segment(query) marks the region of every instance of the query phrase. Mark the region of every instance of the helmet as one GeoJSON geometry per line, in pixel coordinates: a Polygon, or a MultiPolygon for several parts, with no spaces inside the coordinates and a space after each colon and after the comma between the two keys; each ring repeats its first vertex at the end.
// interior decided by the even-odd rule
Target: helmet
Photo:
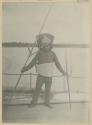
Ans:
{"type": "Polygon", "coordinates": [[[42,48],[50,44],[50,46],[53,42],[54,38],[54,36],[48,33],[43,33],[38,35],[37,34],[36,40],[37,38],[37,43],[39,48],[42,48]]]}

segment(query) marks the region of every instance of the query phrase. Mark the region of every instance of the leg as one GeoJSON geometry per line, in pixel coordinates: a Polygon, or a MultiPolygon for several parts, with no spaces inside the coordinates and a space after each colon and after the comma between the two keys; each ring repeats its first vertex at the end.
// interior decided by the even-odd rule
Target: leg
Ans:
{"type": "Polygon", "coordinates": [[[51,90],[52,78],[50,77],[46,77],[45,80],[45,104],[49,107],[51,108],[50,103],[49,105],[50,101],[51,90]]]}
{"type": "Polygon", "coordinates": [[[41,91],[41,88],[43,84],[43,78],[40,76],[38,76],[36,82],[36,88],[34,93],[33,96],[31,104],[35,105],[36,104],[41,91]]]}

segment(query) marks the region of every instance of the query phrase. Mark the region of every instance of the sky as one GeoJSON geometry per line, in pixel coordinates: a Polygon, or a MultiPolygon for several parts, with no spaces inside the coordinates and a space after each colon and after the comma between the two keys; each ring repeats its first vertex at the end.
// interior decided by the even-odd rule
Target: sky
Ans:
{"type": "MultiPolygon", "coordinates": [[[[76,43],[81,44],[90,42],[89,41],[89,7],[88,3],[54,3],[48,17],[45,25],[42,31],[43,32],[45,32],[53,34],[55,37],[55,43],[76,43]]],[[[32,3],[5,3],[7,4],[3,4],[3,42],[15,42],[13,41],[20,42],[29,42],[33,43],[35,39],[35,38],[39,31],[43,23],[43,21],[47,13],[49,8],[50,8],[51,4],[39,3],[38,4],[32,3]]]]}

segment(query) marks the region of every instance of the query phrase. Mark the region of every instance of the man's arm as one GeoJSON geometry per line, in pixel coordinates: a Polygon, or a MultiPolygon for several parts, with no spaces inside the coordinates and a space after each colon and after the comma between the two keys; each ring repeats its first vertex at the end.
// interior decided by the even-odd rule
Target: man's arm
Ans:
{"type": "Polygon", "coordinates": [[[59,62],[59,61],[55,53],[54,54],[54,61],[56,66],[61,73],[66,74],[61,65],[59,62]]]}
{"type": "Polygon", "coordinates": [[[37,56],[38,58],[38,52],[36,55],[28,65],[24,67],[23,68],[21,71],[22,73],[29,70],[30,69],[36,64],[37,56]]]}

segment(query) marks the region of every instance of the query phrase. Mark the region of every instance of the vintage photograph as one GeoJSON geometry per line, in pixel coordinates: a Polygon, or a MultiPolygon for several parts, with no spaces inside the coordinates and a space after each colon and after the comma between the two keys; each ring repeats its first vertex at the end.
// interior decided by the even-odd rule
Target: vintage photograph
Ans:
{"type": "Polygon", "coordinates": [[[3,22],[2,57],[2,119],[3,123],[31,123],[66,122],[71,122],[86,123],[90,122],[90,93],[89,74],[90,64],[89,66],[90,58],[89,50],[90,48],[90,44],[89,33],[90,29],[89,22],[90,17],[89,10],[89,1],[84,1],[80,2],[70,2],[72,3],[64,2],[33,2],[9,2],[3,3],[2,9],[3,11],[3,22]]]}

